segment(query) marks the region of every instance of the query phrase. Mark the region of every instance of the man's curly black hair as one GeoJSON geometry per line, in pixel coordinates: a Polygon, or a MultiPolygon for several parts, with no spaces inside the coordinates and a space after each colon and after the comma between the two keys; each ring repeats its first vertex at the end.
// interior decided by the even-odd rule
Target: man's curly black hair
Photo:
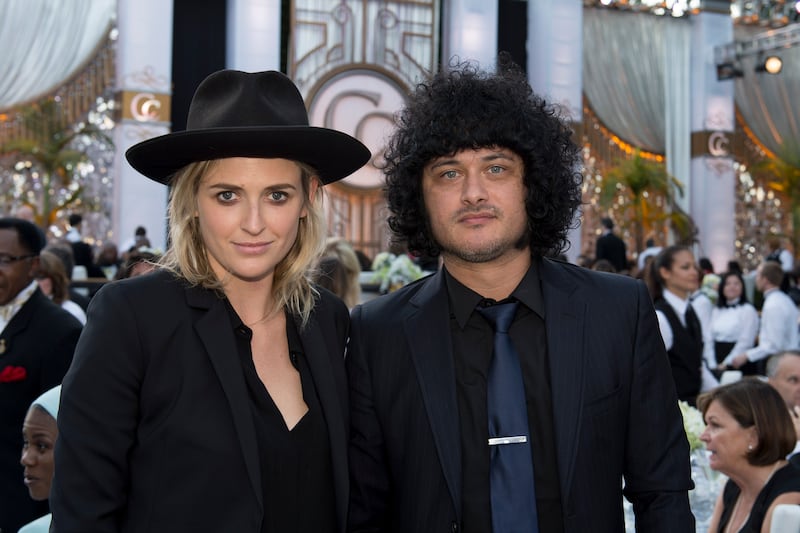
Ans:
{"type": "Polygon", "coordinates": [[[385,155],[386,196],[391,213],[387,221],[396,239],[405,242],[409,250],[418,254],[437,257],[441,250],[433,238],[422,195],[422,169],[434,158],[454,154],[460,150],[493,147],[505,147],[517,153],[523,159],[527,192],[526,204],[531,252],[535,255],[552,255],[566,248],[568,231],[572,226],[575,212],[581,203],[582,176],[578,167],[580,148],[571,140],[571,131],[557,108],[547,103],[533,92],[524,75],[513,63],[500,58],[497,74],[482,72],[469,62],[459,63],[434,75],[416,86],[403,110],[396,116],[397,128],[389,142],[385,155]]]}

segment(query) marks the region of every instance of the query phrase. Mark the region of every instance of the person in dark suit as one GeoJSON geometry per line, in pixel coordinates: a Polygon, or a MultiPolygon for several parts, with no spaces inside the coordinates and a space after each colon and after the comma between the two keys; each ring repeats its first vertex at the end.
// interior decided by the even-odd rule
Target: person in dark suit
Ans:
{"type": "Polygon", "coordinates": [[[644,284],[627,277],[593,271],[547,258],[561,251],[581,198],[580,152],[556,109],[532,93],[523,73],[502,59],[495,74],[481,72],[468,63],[453,65],[415,87],[387,147],[385,172],[390,228],[412,251],[442,258],[444,266],[433,275],[355,308],[351,315],[351,335],[347,357],[351,416],[350,468],[351,474],[349,532],[512,532],[571,533],[624,531],[622,495],[633,502],[639,532],[694,532],[687,494],[690,488],[689,449],[653,307],[644,284]],[[507,413],[516,416],[511,432],[503,431],[507,413]],[[502,384],[517,396],[506,404],[502,384]],[[509,329],[496,315],[512,316],[509,329]],[[504,485],[515,488],[500,498],[504,485]],[[514,463],[522,468],[496,468],[514,463]]]}
{"type": "Polygon", "coordinates": [[[356,139],[335,130],[309,127],[303,98],[291,80],[277,71],[251,73],[225,70],[211,74],[199,85],[189,109],[187,130],[147,140],[127,150],[128,163],[147,177],[170,186],[169,221],[171,246],[154,272],[105,285],[91,300],[87,325],[63,385],[51,505],[56,533],[170,531],[263,533],[268,532],[343,533],[348,495],[347,454],[348,418],[344,358],[349,319],[347,307],[337,298],[310,283],[312,270],[324,246],[325,233],[321,186],[349,175],[369,160],[369,150],[356,139]]]}
{"type": "Polygon", "coordinates": [[[595,260],[598,261],[602,259],[609,261],[617,272],[628,271],[628,262],[625,242],[613,232],[614,224],[613,220],[608,217],[601,218],[601,223],[604,229],[602,235],[597,239],[596,248],[595,260]]]}
{"type": "Polygon", "coordinates": [[[44,235],[33,223],[15,218],[0,218],[0,413],[0,531],[16,532],[22,525],[48,513],[47,503],[32,500],[24,483],[23,468],[20,464],[20,451],[23,445],[22,428],[25,415],[32,402],[42,393],[60,383],[70,364],[82,326],[71,314],[52,302],[39,290],[35,279],[39,265],[39,255],[45,244],[44,235]]]}

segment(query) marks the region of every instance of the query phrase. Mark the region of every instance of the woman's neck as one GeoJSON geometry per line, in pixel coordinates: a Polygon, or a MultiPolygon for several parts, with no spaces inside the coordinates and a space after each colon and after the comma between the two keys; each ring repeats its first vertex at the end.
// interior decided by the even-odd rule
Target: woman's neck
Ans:
{"type": "Polygon", "coordinates": [[[264,321],[271,316],[277,311],[276,304],[272,290],[271,284],[262,283],[244,284],[240,283],[226,284],[223,290],[231,305],[243,322],[248,327],[264,321]]]}

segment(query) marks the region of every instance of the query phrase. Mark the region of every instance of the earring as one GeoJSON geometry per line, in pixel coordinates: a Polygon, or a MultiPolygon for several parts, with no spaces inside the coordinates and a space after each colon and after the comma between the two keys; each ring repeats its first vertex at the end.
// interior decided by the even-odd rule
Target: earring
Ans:
{"type": "Polygon", "coordinates": [[[749,444],[748,447],[748,451],[752,451],[753,449],[753,448],[752,444],[749,444]]]}

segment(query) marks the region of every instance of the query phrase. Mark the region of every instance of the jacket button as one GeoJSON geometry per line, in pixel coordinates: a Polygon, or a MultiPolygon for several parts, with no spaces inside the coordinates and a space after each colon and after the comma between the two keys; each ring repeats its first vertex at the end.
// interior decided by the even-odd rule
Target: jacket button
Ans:
{"type": "Polygon", "coordinates": [[[456,522],[452,522],[451,525],[451,533],[457,533],[459,528],[457,523],[456,522]]]}

